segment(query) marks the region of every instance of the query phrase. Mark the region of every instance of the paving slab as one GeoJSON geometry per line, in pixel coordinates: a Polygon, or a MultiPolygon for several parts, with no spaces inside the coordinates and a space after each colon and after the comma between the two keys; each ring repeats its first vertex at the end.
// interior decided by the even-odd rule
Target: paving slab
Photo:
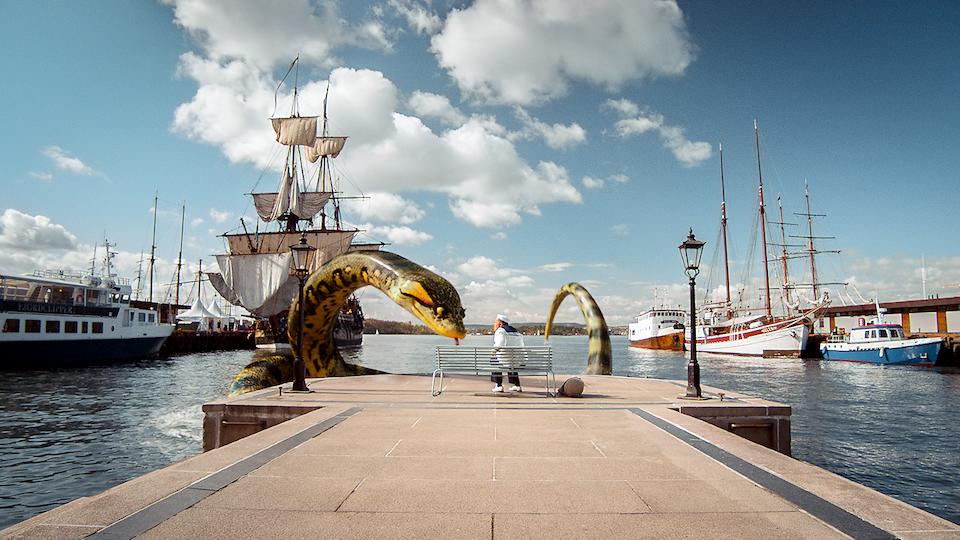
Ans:
{"type": "MultiPolygon", "coordinates": [[[[383,375],[309,381],[313,394],[285,394],[274,388],[212,404],[218,406],[317,409],[245,438],[36,517],[1,532],[1,538],[223,538],[323,537],[328,538],[706,538],[832,538],[864,536],[928,539],[960,537],[959,526],[783,454],[758,445],[683,412],[690,404],[677,401],[684,388],[682,382],[618,377],[583,376],[589,397],[578,399],[528,394],[522,397],[491,394],[483,377],[448,377],[442,395],[430,396],[428,376],[383,375]],[[737,469],[733,459],[754,468],[737,469]]],[[[727,391],[727,400],[712,399],[702,405],[731,416],[789,410],[787,406],[727,391]]],[[[533,390],[535,377],[524,381],[533,390]]]]}

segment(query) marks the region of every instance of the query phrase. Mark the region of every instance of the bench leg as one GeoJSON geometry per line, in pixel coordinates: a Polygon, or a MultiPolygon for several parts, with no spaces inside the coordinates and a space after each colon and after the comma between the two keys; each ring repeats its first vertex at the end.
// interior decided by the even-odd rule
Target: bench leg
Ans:
{"type": "Polygon", "coordinates": [[[435,397],[442,393],[443,377],[443,372],[439,370],[435,370],[432,377],[431,382],[431,394],[435,397]],[[439,381],[440,385],[439,390],[434,389],[436,388],[435,384],[438,372],[440,375],[440,379],[439,381]]]}

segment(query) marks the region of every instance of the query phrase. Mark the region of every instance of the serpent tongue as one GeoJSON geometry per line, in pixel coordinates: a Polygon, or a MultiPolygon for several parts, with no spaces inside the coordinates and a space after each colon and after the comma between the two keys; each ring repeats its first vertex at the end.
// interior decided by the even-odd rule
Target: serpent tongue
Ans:
{"type": "Polygon", "coordinates": [[[460,338],[453,338],[455,343],[455,345],[459,345],[460,340],[458,339],[460,338]]]}

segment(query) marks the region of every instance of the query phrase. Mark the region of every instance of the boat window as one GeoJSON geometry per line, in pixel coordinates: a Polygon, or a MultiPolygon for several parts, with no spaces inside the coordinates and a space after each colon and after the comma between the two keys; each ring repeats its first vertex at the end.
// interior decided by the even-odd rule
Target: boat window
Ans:
{"type": "Polygon", "coordinates": [[[77,321],[65,321],[64,326],[64,332],[69,333],[76,334],[78,329],[77,321]]]}
{"type": "Polygon", "coordinates": [[[41,320],[29,320],[29,319],[25,321],[25,333],[40,333],[41,325],[41,320]]]}
{"type": "Polygon", "coordinates": [[[103,332],[103,326],[104,326],[102,322],[93,322],[92,325],[92,333],[97,334],[102,334],[103,332]]]}
{"type": "Polygon", "coordinates": [[[155,322],[155,314],[151,313],[150,313],[148,317],[148,321],[152,323],[155,322]]]}
{"type": "Polygon", "coordinates": [[[88,321],[83,321],[81,324],[81,332],[85,334],[90,332],[89,331],[88,321]]]}
{"type": "Polygon", "coordinates": [[[45,326],[45,333],[60,333],[60,321],[54,320],[47,320],[45,326]]]}
{"type": "Polygon", "coordinates": [[[884,338],[888,337],[887,332],[888,331],[884,329],[880,329],[882,330],[879,330],[879,337],[884,338]]]}
{"type": "Polygon", "coordinates": [[[134,314],[131,310],[131,312],[129,312],[129,320],[132,322],[134,319],[134,314]]]}
{"type": "Polygon", "coordinates": [[[144,313],[139,313],[138,320],[140,322],[145,322],[146,320],[146,314],[144,313]]]}
{"type": "Polygon", "coordinates": [[[3,333],[19,333],[20,329],[20,319],[15,319],[9,318],[5,320],[3,328],[3,333]]]}

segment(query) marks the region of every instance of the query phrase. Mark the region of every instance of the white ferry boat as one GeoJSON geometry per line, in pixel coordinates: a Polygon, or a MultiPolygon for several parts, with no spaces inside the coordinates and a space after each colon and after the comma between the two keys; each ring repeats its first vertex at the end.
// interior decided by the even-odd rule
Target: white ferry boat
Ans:
{"type": "Polygon", "coordinates": [[[665,350],[683,350],[684,324],[687,316],[685,311],[666,309],[651,309],[637,316],[636,321],[628,325],[628,339],[631,347],[665,350]]]}
{"type": "Polygon", "coordinates": [[[131,307],[132,289],[128,281],[111,275],[108,267],[107,278],[62,271],[40,271],[24,276],[0,275],[0,367],[33,367],[131,359],[155,356],[174,329],[174,325],[160,324],[156,310],[131,307]]]}

